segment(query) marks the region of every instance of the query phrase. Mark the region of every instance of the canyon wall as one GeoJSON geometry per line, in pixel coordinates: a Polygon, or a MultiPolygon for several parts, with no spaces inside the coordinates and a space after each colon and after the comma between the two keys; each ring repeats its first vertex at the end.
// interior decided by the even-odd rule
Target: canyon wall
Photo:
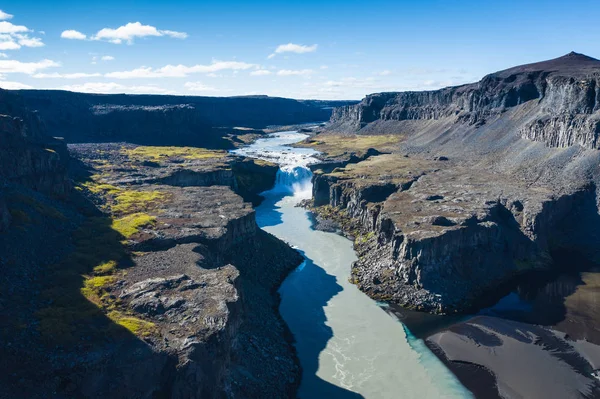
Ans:
{"type": "MultiPolygon", "coordinates": [[[[531,101],[536,101],[536,109],[518,129],[519,136],[527,139],[542,142],[552,147],[566,147],[578,144],[591,150],[600,148],[597,138],[600,131],[600,61],[577,53],[571,53],[563,57],[542,63],[521,66],[488,75],[477,83],[433,91],[370,94],[358,104],[333,109],[330,130],[344,132],[357,132],[374,122],[421,120],[438,120],[451,117],[455,123],[482,125],[490,118],[500,115],[509,109],[531,101]]],[[[387,125],[387,130],[391,131],[393,125],[387,125]]]]}
{"type": "Polygon", "coordinates": [[[27,107],[38,112],[52,136],[65,138],[69,143],[126,141],[132,143],[150,145],[186,145],[213,148],[230,148],[231,144],[223,138],[235,127],[263,128],[269,125],[287,125],[323,121],[330,119],[332,107],[353,103],[345,101],[296,100],[263,96],[221,97],[174,96],[162,95],[104,95],[45,90],[24,90],[17,92],[27,107]]]}
{"type": "Polygon", "coordinates": [[[577,53],[571,53],[557,59],[516,67],[488,75],[476,83],[424,92],[382,93],[369,95],[358,104],[335,109],[330,122],[313,140],[327,142],[327,136],[349,135],[368,136],[385,134],[398,136],[400,143],[390,154],[371,157],[357,164],[341,165],[333,171],[326,165],[314,175],[314,205],[326,205],[351,221],[344,223],[357,238],[356,247],[359,259],[352,269],[353,280],[363,291],[376,298],[431,312],[462,312],[478,308],[503,284],[533,270],[551,270],[557,266],[552,257],[565,251],[594,262],[600,261],[598,250],[598,188],[600,179],[598,134],[600,130],[600,61],[577,53]]]}

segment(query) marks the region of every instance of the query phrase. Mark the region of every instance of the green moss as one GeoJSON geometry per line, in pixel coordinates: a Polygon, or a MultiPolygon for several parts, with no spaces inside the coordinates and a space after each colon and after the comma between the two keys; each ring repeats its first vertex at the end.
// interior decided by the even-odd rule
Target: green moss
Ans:
{"type": "Polygon", "coordinates": [[[124,149],[123,152],[132,158],[143,160],[149,160],[147,159],[158,161],[170,158],[181,158],[191,160],[196,160],[216,158],[221,158],[227,155],[227,151],[215,151],[202,148],[188,147],[174,147],[152,146],[141,146],[134,149],[124,149]]]}
{"type": "Polygon", "coordinates": [[[127,190],[121,191],[114,197],[116,202],[111,208],[114,213],[121,214],[125,214],[140,211],[148,208],[157,203],[164,202],[167,198],[167,194],[159,191],[142,191],[127,190]]]}
{"type": "Polygon", "coordinates": [[[93,270],[95,274],[101,275],[105,275],[114,273],[116,271],[117,263],[116,261],[112,260],[110,261],[101,263],[100,265],[96,266],[93,270]]]}
{"type": "Polygon", "coordinates": [[[122,190],[117,187],[113,185],[109,184],[102,183],[98,183],[95,181],[89,181],[81,184],[91,192],[95,194],[101,194],[105,193],[107,194],[114,195],[120,192],[122,190]]]}
{"type": "Polygon", "coordinates": [[[147,336],[151,334],[156,331],[156,325],[153,323],[145,320],[130,316],[125,315],[118,311],[113,311],[108,313],[108,317],[116,323],[130,331],[132,333],[139,336],[147,336]]]}
{"type": "Polygon", "coordinates": [[[107,286],[115,281],[115,277],[113,276],[95,276],[97,277],[92,277],[84,280],[84,287],[93,289],[96,288],[103,288],[107,286]]]}
{"type": "Polygon", "coordinates": [[[156,223],[156,218],[152,216],[145,213],[135,213],[130,215],[114,220],[112,224],[112,229],[120,233],[123,237],[128,238],[132,236],[138,232],[141,227],[152,225],[156,223]]]}

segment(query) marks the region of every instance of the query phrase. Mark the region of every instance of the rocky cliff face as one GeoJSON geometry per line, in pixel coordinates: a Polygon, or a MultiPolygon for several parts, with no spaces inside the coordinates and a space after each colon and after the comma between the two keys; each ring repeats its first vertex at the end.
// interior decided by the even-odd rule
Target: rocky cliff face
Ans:
{"type": "Polygon", "coordinates": [[[10,112],[10,114],[0,114],[0,182],[19,184],[38,191],[63,196],[71,189],[67,176],[68,152],[64,143],[49,136],[42,122],[36,113],[31,112],[23,105],[21,97],[0,89],[0,112],[10,112]]]}
{"type": "Polygon", "coordinates": [[[342,165],[336,170],[325,168],[314,176],[314,205],[326,205],[354,222],[347,225],[357,237],[356,246],[360,259],[353,267],[353,278],[360,288],[373,297],[432,312],[464,311],[483,305],[482,300],[502,284],[532,270],[548,270],[554,268],[553,255],[562,251],[570,251],[599,262],[597,230],[592,221],[598,220],[597,189],[600,180],[598,136],[600,115],[600,61],[580,54],[572,53],[557,59],[513,68],[486,76],[478,83],[426,92],[384,93],[369,95],[360,104],[334,109],[331,122],[320,134],[324,143],[327,136],[355,134],[362,135],[397,134],[402,140],[391,154],[372,157],[355,165],[342,165]]]}
{"type": "Polygon", "coordinates": [[[70,173],[76,183],[75,194],[85,197],[67,203],[52,202],[53,209],[43,199],[9,191],[9,206],[17,219],[9,232],[0,232],[0,263],[5,271],[0,278],[0,293],[10,292],[11,299],[0,296],[0,307],[11,322],[0,333],[1,340],[11,344],[0,351],[0,382],[8,395],[42,398],[52,393],[67,397],[213,398],[232,397],[293,397],[301,374],[285,324],[277,312],[278,298],[275,292],[286,275],[303,260],[299,253],[257,227],[253,208],[233,191],[240,189],[251,197],[258,197],[258,190],[274,183],[273,165],[244,160],[222,151],[180,147],[142,147],[120,143],[69,145],[74,158],[70,173]],[[24,337],[17,324],[31,326],[24,337]],[[258,177],[252,186],[245,183],[255,172],[258,177]],[[26,241],[28,249],[24,255],[21,246],[26,241]]]}
{"type": "Polygon", "coordinates": [[[187,145],[211,148],[228,148],[231,144],[223,138],[228,131],[223,129],[239,126],[263,128],[269,125],[285,125],[328,120],[331,114],[332,107],[348,104],[348,102],[301,101],[263,96],[233,97],[207,97],[139,95],[100,95],[55,91],[35,90],[24,90],[19,93],[27,107],[38,111],[53,136],[63,137],[70,143],[93,142],[109,142],[126,141],[131,143],[151,145],[187,145]]]}
{"type": "Polygon", "coordinates": [[[446,313],[476,309],[484,303],[480,300],[501,285],[522,274],[535,270],[551,270],[552,254],[558,251],[575,250],[599,261],[598,251],[593,249],[597,242],[588,225],[582,228],[585,218],[595,220],[595,188],[590,186],[560,194],[547,187],[530,188],[506,176],[479,171],[475,176],[462,167],[444,167],[444,161],[412,159],[393,154],[376,156],[328,173],[318,170],[314,175],[313,195],[317,206],[327,205],[355,223],[346,224],[346,231],[356,237],[355,246],[360,259],[352,266],[352,278],[359,288],[374,298],[429,312],[446,313]],[[571,234],[578,229],[577,239],[571,234]]]}
{"type": "Polygon", "coordinates": [[[358,104],[338,108],[333,111],[331,130],[350,132],[360,131],[373,122],[452,119],[454,123],[483,125],[487,119],[530,101],[535,101],[536,111],[517,129],[522,138],[541,142],[553,147],[566,147],[577,144],[590,149],[598,149],[597,137],[600,130],[600,61],[577,53],[571,53],[557,59],[513,68],[486,76],[478,83],[432,91],[371,94],[358,104]]]}

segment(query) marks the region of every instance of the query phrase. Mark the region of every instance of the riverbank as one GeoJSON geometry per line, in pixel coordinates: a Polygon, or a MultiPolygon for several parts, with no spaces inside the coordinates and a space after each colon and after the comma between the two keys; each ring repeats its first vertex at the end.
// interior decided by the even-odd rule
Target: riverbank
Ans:
{"type": "Polygon", "coordinates": [[[407,333],[403,325],[386,314],[385,310],[358,290],[349,281],[351,263],[356,260],[351,241],[337,234],[312,230],[309,212],[297,205],[302,199],[311,198],[309,165],[317,161],[314,151],[288,147],[305,136],[287,132],[274,135],[269,139],[260,139],[254,145],[242,150],[242,154],[276,161],[281,165],[276,187],[266,194],[266,200],[256,209],[259,226],[300,250],[305,259],[304,263],[286,278],[279,291],[281,296],[280,312],[294,335],[296,349],[304,370],[298,396],[302,398],[328,396],[346,398],[362,397],[395,398],[398,392],[403,392],[403,397],[470,397],[470,393],[461,386],[456,379],[425,346],[423,342],[407,333]]]}
{"type": "MultiPolygon", "coordinates": [[[[494,192],[489,181],[506,191],[515,182],[506,183],[497,175],[466,180],[467,172],[445,157],[406,156],[386,142],[388,136],[354,136],[354,141],[363,141],[361,145],[333,136],[316,135],[304,142],[305,146],[332,152],[321,156],[323,163],[312,166],[315,171],[313,195],[315,228],[341,232],[352,238],[359,261],[353,264],[351,280],[373,298],[392,302],[387,311],[403,321],[416,336],[425,340],[427,345],[477,397],[595,397],[599,385],[593,375],[597,362],[596,332],[585,325],[594,325],[599,316],[590,304],[600,297],[594,288],[593,274],[586,276],[592,281],[557,291],[556,284],[543,289],[555,295],[554,304],[539,301],[537,306],[514,300],[514,295],[501,299],[516,281],[526,282],[526,270],[541,270],[533,280],[539,282],[548,269],[572,269],[587,260],[572,253],[560,260],[556,253],[540,264],[524,262],[511,280],[483,292],[471,290],[472,298],[457,305],[462,316],[437,316],[422,311],[450,313],[456,293],[479,273],[477,265],[497,271],[485,258],[468,260],[465,247],[476,251],[486,247],[488,240],[493,253],[494,235],[485,234],[485,228],[498,227],[498,233],[505,234],[534,216],[526,214],[534,201],[546,203],[544,212],[550,211],[560,220],[560,207],[567,205],[573,208],[571,224],[587,209],[593,191],[576,193],[570,198],[530,199],[526,201],[490,200],[481,208],[481,199],[494,192]],[[396,280],[409,279],[417,287],[435,287],[441,279],[422,269],[419,274],[395,277],[393,263],[416,258],[430,262],[438,254],[445,254],[471,271],[449,291],[439,291],[442,296],[433,297],[405,284],[398,284],[396,280]],[[466,232],[462,238],[453,232],[467,229],[478,226],[481,231],[471,237],[466,232]],[[527,356],[522,364],[514,365],[514,358],[527,356]],[[462,217],[472,211],[476,214],[476,220],[462,217]],[[500,300],[497,305],[478,314],[480,308],[492,305],[500,300]],[[520,307],[530,308],[528,318],[520,307]],[[558,261],[568,262],[562,266],[553,265],[558,261]],[[369,152],[370,156],[360,159],[360,155],[369,152]],[[549,378],[557,384],[544,384],[549,378]],[[487,215],[489,226],[484,224],[487,215]]],[[[571,225],[543,224],[544,216],[540,212],[537,223],[552,233],[538,232],[540,236],[552,236],[560,242],[560,231],[572,231],[571,225]]],[[[520,257],[527,256],[527,244],[515,235],[499,241],[516,247],[520,257]]],[[[544,189],[537,188],[535,195],[543,197],[544,189]]],[[[496,263],[508,260],[498,253],[496,263]]],[[[450,278],[441,269],[438,275],[450,278]]]]}

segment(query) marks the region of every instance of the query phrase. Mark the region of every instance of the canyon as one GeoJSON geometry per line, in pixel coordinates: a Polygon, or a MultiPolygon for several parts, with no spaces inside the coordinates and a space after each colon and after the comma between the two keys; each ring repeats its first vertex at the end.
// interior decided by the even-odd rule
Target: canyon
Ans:
{"type": "MultiPolygon", "coordinates": [[[[484,392],[463,377],[466,387],[481,397],[516,397],[539,392],[567,396],[595,397],[600,391],[600,383],[591,375],[600,363],[597,330],[574,331],[562,325],[472,315],[491,306],[531,274],[579,270],[599,263],[600,61],[576,52],[556,59],[491,73],[476,83],[433,91],[370,94],[361,101],[305,101],[259,96],[221,98],[166,96],[97,95],[45,90],[0,91],[0,309],[2,313],[0,379],[6,397],[149,397],[295,397],[303,376],[293,335],[279,313],[279,287],[289,273],[306,260],[299,251],[257,225],[255,208],[283,174],[277,159],[229,152],[284,128],[271,126],[316,123],[303,129],[310,137],[295,145],[302,166],[293,177],[312,178],[311,196],[303,202],[315,215],[314,228],[339,232],[353,239],[356,258],[349,267],[351,284],[401,317],[411,311],[439,315],[468,315],[449,326],[441,327],[419,336],[457,376],[470,366],[491,381],[484,392]],[[531,359],[557,366],[545,376],[558,376],[565,362],[574,370],[560,387],[535,389],[482,353],[479,348],[497,347],[500,361],[522,349],[531,359]],[[306,147],[317,151],[318,162],[304,163],[306,147]]],[[[564,311],[579,323],[576,308],[564,311]]],[[[303,221],[291,205],[284,211],[303,221]]]]}

